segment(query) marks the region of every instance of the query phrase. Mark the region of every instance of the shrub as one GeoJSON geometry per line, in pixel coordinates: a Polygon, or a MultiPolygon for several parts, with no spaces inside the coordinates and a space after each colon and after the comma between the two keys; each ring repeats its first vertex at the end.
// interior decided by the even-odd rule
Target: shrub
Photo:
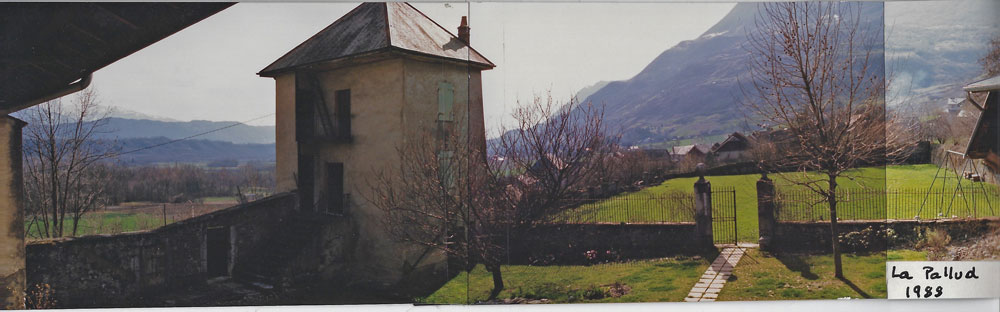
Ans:
{"type": "MultiPolygon", "coordinates": [[[[583,300],[597,300],[612,296],[609,290],[596,285],[591,285],[582,289],[565,287],[560,286],[553,283],[545,283],[528,287],[519,287],[511,292],[510,299],[522,298],[533,300],[545,299],[556,300],[564,298],[568,302],[577,302],[583,300]]],[[[620,285],[625,288],[624,292],[627,293],[630,288],[622,284],[620,285]]],[[[620,287],[617,291],[621,292],[624,289],[620,287]]]]}
{"type": "Polygon", "coordinates": [[[620,252],[615,250],[606,250],[602,251],[594,250],[589,250],[584,253],[584,256],[587,264],[594,264],[616,262],[620,262],[622,259],[620,252]]]}
{"type": "Polygon", "coordinates": [[[923,234],[916,244],[915,247],[919,250],[924,250],[928,252],[928,258],[932,260],[940,260],[947,254],[947,246],[951,243],[951,238],[946,231],[932,229],[928,229],[923,234]]]}
{"type": "Polygon", "coordinates": [[[884,249],[886,243],[889,238],[889,234],[887,230],[879,228],[874,228],[870,226],[860,231],[854,231],[838,235],[838,240],[845,250],[846,251],[866,251],[874,249],[884,249]]]}
{"type": "Polygon", "coordinates": [[[26,291],[25,298],[25,309],[51,309],[56,307],[57,302],[54,296],[54,291],[49,284],[35,284],[26,291]]]}

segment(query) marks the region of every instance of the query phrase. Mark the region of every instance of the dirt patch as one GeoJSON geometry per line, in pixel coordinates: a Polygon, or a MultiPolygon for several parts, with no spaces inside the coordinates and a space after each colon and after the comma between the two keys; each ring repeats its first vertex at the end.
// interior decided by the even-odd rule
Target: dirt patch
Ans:
{"type": "Polygon", "coordinates": [[[963,261],[974,260],[996,260],[1000,259],[1000,227],[994,227],[990,232],[977,238],[968,240],[962,243],[948,247],[946,255],[942,255],[941,260],[963,261]]]}
{"type": "Polygon", "coordinates": [[[608,286],[608,295],[615,298],[620,297],[626,295],[631,291],[631,287],[623,283],[619,282],[616,282],[608,286]]]}

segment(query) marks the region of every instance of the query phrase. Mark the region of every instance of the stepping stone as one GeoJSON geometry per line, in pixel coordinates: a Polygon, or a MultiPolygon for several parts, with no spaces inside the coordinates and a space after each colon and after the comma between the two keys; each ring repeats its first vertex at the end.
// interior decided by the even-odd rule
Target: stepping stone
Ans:
{"type": "Polygon", "coordinates": [[[726,247],[705,271],[699,281],[694,285],[685,301],[715,301],[727,281],[732,275],[733,270],[744,254],[744,251],[738,248],[726,247]]]}

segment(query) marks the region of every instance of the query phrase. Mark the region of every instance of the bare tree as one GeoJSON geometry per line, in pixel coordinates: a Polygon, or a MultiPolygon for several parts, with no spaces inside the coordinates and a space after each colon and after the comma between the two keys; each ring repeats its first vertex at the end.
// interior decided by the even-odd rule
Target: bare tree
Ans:
{"type": "Polygon", "coordinates": [[[539,223],[547,222],[567,206],[565,200],[582,193],[588,183],[599,181],[598,164],[609,159],[617,138],[606,135],[603,125],[603,110],[590,105],[580,107],[570,102],[570,108],[556,111],[557,107],[550,97],[546,100],[537,97],[532,104],[518,107],[513,115],[518,127],[502,133],[491,145],[492,155],[488,155],[481,144],[467,141],[471,134],[449,133],[444,135],[429,133],[406,143],[398,149],[401,165],[397,168],[377,168],[369,183],[371,194],[369,201],[385,213],[384,227],[397,240],[441,252],[465,262],[468,270],[481,263],[491,273],[494,284],[490,297],[495,298],[504,288],[501,267],[505,262],[510,242],[539,223]]]}
{"type": "Polygon", "coordinates": [[[922,123],[916,132],[921,134],[941,145],[950,147],[959,146],[964,146],[974,129],[976,121],[978,120],[978,114],[972,111],[966,115],[954,115],[947,112],[939,111],[932,119],[922,123]]]}
{"type": "Polygon", "coordinates": [[[748,37],[750,79],[745,106],[757,117],[774,127],[788,129],[787,142],[775,142],[793,147],[775,165],[796,167],[798,172],[778,175],[793,184],[806,187],[824,198],[829,206],[832,241],[836,277],[843,277],[837,230],[837,177],[853,178],[850,169],[865,165],[884,163],[889,152],[884,101],[885,79],[877,62],[881,57],[881,28],[864,29],[877,23],[865,22],[861,4],[825,2],[797,2],[793,3],[769,3],[760,5],[755,24],[748,37]],[[824,179],[806,173],[811,171],[823,174],[824,179]]]}
{"type": "Polygon", "coordinates": [[[252,163],[248,163],[239,166],[237,176],[236,194],[239,203],[244,204],[264,197],[270,195],[274,188],[274,183],[273,176],[267,172],[263,172],[252,163]]]}
{"type": "Polygon", "coordinates": [[[986,55],[982,57],[979,61],[984,68],[986,75],[990,77],[1000,75],[1000,37],[996,37],[990,41],[989,50],[986,55]]]}
{"type": "Polygon", "coordinates": [[[22,115],[28,124],[24,133],[25,194],[29,227],[36,232],[28,234],[40,237],[60,237],[66,235],[76,235],[82,216],[104,205],[111,172],[106,162],[115,156],[116,151],[113,143],[96,139],[98,134],[106,124],[106,118],[110,112],[98,106],[98,95],[92,88],[75,94],[71,105],[64,105],[61,98],[27,109],[22,115]],[[68,219],[70,228],[66,229],[68,219]]]}
{"type": "MultiPolygon", "coordinates": [[[[550,95],[545,98],[536,97],[532,103],[518,106],[512,114],[517,125],[511,130],[501,130],[502,135],[493,141],[491,148],[497,156],[502,157],[504,166],[515,170],[519,175],[515,178],[507,179],[511,188],[518,190],[513,206],[524,223],[547,221],[556,213],[565,209],[565,200],[582,195],[588,186],[609,183],[611,178],[601,174],[618,165],[614,160],[618,150],[619,135],[609,129],[604,123],[604,107],[599,105],[570,103],[566,104],[569,109],[556,111],[557,106],[550,95]]],[[[496,164],[490,167],[499,174],[512,172],[498,170],[496,164]]]]}

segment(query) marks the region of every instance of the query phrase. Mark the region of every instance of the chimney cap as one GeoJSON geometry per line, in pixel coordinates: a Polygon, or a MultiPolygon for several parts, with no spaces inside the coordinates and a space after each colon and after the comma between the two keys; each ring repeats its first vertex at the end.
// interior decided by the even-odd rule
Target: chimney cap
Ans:
{"type": "Polygon", "coordinates": [[[468,45],[470,42],[470,28],[467,21],[467,16],[462,16],[460,25],[458,28],[458,35],[459,39],[467,43],[468,45]]]}

